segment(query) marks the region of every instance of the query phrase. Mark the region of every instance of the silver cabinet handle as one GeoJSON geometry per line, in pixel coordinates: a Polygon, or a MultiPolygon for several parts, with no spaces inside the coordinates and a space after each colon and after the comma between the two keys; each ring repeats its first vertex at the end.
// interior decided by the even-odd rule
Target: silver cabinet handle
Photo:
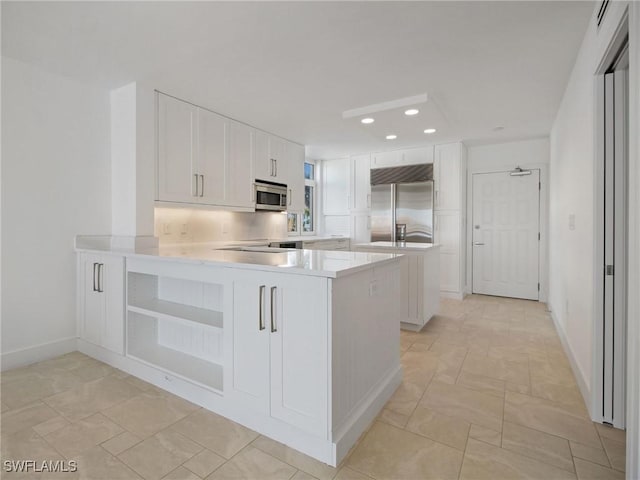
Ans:
{"type": "Polygon", "coordinates": [[[104,264],[99,262],[98,267],[98,284],[97,291],[101,293],[104,291],[103,288],[103,270],[104,264]]]}
{"type": "Polygon", "coordinates": [[[99,291],[98,288],[97,284],[98,284],[97,278],[98,266],[100,264],[96,263],[93,263],[93,290],[94,292],[98,292],[99,291]]]}
{"type": "Polygon", "coordinates": [[[371,194],[367,194],[367,208],[370,208],[371,206],[371,194]]]}
{"type": "Polygon", "coordinates": [[[292,202],[292,189],[289,189],[289,200],[288,205],[291,206],[292,202]]]}
{"type": "Polygon", "coordinates": [[[478,242],[474,242],[473,245],[476,246],[484,246],[485,244],[486,243],[478,242]]]}
{"type": "Polygon", "coordinates": [[[435,192],[435,198],[434,205],[437,206],[439,205],[439,192],[437,189],[435,192]]]}
{"type": "Polygon", "coordinates": [[[264,301],[265,285],[261,285],[259,288],[259,330],[263,330],[265,329],[264,318],[264,301]]]}
{"type": "Polygon", "coordinates": [[[200,197],[203,197],[204,195],[204,175],[200,175],[201,179],[200,197]]]}
{"type": "Polygon", "coordinates": [[[276,178],[278,174],[277,171],[277,159],[274,159],[275,172],[274,175],[276,178]]]}
{"type": "Polygon", "coordinates": [[[271,303],[270,307],[271,311],[271,331],[272,333],[277,332],[277,327],[275,319],[275,295],[277,288],[277,287],[273,286],[275,287],[271,287],[270,291],[271,295],[271,303]]]}
{"type": "Polygon", "coordinates": [[[199,188],[199,176],[198,174],[194,174],[195,180],[195,192],[194,196],[197,197],[199,196],[198,192],[199,188]]]}
{"type": "Polygon", "coordinates": [[[270,159],[271,165],[270,176],[275,176],[275,169],[274,164],[275,160],[272,158],[270,159]]]}

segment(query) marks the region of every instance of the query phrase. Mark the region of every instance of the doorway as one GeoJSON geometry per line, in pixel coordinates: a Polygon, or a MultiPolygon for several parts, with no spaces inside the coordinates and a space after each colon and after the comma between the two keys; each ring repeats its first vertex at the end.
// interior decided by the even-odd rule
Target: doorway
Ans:
{"type": "Polygon", "coordinates": [[[509,171],[473,174],[472,181],[473,200],[472,225],[472,293],[534,300],[539,300],[540,210],[540,169],[523,169],[519,168],[509,171]]]}
{"type": "Polygon", "coordinates": [[[604,74],[599,77],[601,96],[601,141],[603,157],[600,185],[602,190],[600,255],[601,263],[601,312],[598,338],[601,358],[600,372],[602,421],[618,428],[625,428],[627,298],[628,226],[628,125],[629,121],[628,106],[628,69],[629,65],[628,45],[625,41],[604,74]]]}

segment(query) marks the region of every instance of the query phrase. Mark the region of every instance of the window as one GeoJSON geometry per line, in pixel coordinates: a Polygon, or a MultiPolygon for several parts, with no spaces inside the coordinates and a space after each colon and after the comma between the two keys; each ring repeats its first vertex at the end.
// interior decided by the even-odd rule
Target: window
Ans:
{"type": "Polygon", "coordinates": [[[315,197],[316,191],[315,168],[315,162],[311,161],[307,161],[304,165],[305,188],[304,197],[305,205],[302,220],[302,232],[309,234],[315,232],[315,197]]]}

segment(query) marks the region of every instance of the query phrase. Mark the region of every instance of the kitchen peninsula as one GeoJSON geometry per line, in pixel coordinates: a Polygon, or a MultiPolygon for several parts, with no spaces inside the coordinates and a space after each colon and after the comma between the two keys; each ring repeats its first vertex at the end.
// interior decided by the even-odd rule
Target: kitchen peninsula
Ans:
{"type": "Polygon", "coordinates": [[[79,350],[333,466],[337,465],[394,392],[401,380],[397,310],[401,300],[400,281],[402,255],[336,251],[274,249],[238,246],[187,245],[123,251],[108,249],[108,239],[77,237],[79,350]]]}

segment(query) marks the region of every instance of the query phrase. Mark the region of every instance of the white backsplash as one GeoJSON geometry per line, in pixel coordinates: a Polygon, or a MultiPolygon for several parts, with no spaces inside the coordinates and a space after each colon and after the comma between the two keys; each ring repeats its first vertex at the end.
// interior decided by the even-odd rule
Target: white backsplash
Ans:
{"type": "Polygon", "coordinates": [[[287,216],[283,214],[270,212],[248,213],[221,211],[213,211],[184,208],[155,208],[155,234],[159,239],[160,244],[164,245],[199,242],[272,239],[287,237],[287,216]]]}

